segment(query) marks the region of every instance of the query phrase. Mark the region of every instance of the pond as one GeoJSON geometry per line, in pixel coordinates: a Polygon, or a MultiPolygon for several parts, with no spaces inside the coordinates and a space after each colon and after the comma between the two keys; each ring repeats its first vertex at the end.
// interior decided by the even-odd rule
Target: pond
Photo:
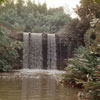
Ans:
{"type": "Polygon", "coordinates": [[[64,87],[59,84],[58,84],[56,80],[58,75],[56,74],[60,74],[63,72],[51,71],[20,71],[16,72],[6,73],[1,73],[0,76],[0,100],[78,100],[77,96],[78,90],[76,89],[74,89],[70,87],[64,87]]]}

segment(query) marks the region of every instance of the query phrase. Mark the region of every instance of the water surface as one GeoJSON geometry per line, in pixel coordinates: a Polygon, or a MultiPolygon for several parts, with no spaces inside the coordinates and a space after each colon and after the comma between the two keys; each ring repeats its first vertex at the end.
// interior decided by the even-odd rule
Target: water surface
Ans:
{"type": "Polygon", "coordinates": [[[0,100],[78,100],[77,95],[77,91],[78,93],[77,89],[74,89],[70,87],[66,87],[66,88],[57,83],[56,78],[57,78],[54,71],[54,73],[43,71],[45,72],[36,71],[38,72],[32,71],[34,72],[30,71],[26,72],[22,71],[21,72],[7,73],[0,74],[0,100]]]}

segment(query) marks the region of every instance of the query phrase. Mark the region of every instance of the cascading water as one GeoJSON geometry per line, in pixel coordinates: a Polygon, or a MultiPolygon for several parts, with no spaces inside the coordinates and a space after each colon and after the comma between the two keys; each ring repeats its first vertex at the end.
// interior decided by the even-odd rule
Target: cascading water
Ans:
{"type": "Polygon", "coordinates": [[[56,62],[57,58],[56,57],[56,43],[55,34],[47,34],[48,42],[48,44],[47,48],[48,46],[47,50],[48,49],[47,62],[48,68],[46,69],[54,69],[52,70],[57,69],[56,62]]]}
{"type": "Polygon", "coordinates": [[[29,62],[31,70],[32,69],[42,69],[43,64],[41,63],[43,63],[42,50],[42,33],[31,33],[30,38],[30,58],[29,62]]]}
{"type": "Polygon", "coordinates": [[[43,64],[42,66],[43,61],[42,54],[42,33],[24,33],[23,36],[24,43],[23,52],[23,68],[38,69],[42,69],[43,64]]]}
{"type": "Polygon", "coordinates": [[[24,68],[28,68],[29,64],[28,60],[29,62],[29,33],[23,33],[23,42],[24,40],[23,44],[24,42],[23,47],[23,66],[24,68]]]}
{"type": "MultiPolygon", "coordinates": [[[[43,50],[42,40],[43,42],[42,37],[42,33],[24,33],[23,36],[24,43],[23,52],[23,68],[36,69],[43,69],[43,51],[42,48],[43,50]]],[[[47,34],[47,69],[51,69],[53,70],[57,69],[56,62],[57,62],[56,53],[56,43],[55,34],[47,34]]],[[[45,58],[44,59],[45,61],[45,58]]]]}

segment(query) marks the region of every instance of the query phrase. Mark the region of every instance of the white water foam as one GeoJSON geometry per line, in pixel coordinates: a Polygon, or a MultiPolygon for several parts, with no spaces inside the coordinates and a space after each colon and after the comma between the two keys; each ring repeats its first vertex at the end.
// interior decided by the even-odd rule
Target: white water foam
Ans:
{"type": "Polygon", "coordinates": [[[57,70],[48,70],[36,69],[24,69],[20,70],[16,70],[20,73],[25,74],[45,74],[50,75],[61,74],[65,73],[65,71],[57,70]]]}

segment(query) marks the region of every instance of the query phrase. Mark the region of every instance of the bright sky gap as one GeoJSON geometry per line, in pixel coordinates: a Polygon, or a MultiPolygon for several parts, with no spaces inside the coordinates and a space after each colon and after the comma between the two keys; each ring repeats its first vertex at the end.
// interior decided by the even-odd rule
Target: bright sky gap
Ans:
{"type": "Polygon", "coordinates": [[[76,18],[75,12],[74,14],[73,8],[75,8],[77,4],[78,6],[80,1],[81,0],[32,0],[30,1],[35,1],[37,4],[38,2],[43,4],[45,1],[46,3],[48,7],[48,8],[52,7],[56,8],[57,7],[63,6],[65,10],[66,13],[72,15],[70,16],[74,18],[75,16],[76,18]]]}

